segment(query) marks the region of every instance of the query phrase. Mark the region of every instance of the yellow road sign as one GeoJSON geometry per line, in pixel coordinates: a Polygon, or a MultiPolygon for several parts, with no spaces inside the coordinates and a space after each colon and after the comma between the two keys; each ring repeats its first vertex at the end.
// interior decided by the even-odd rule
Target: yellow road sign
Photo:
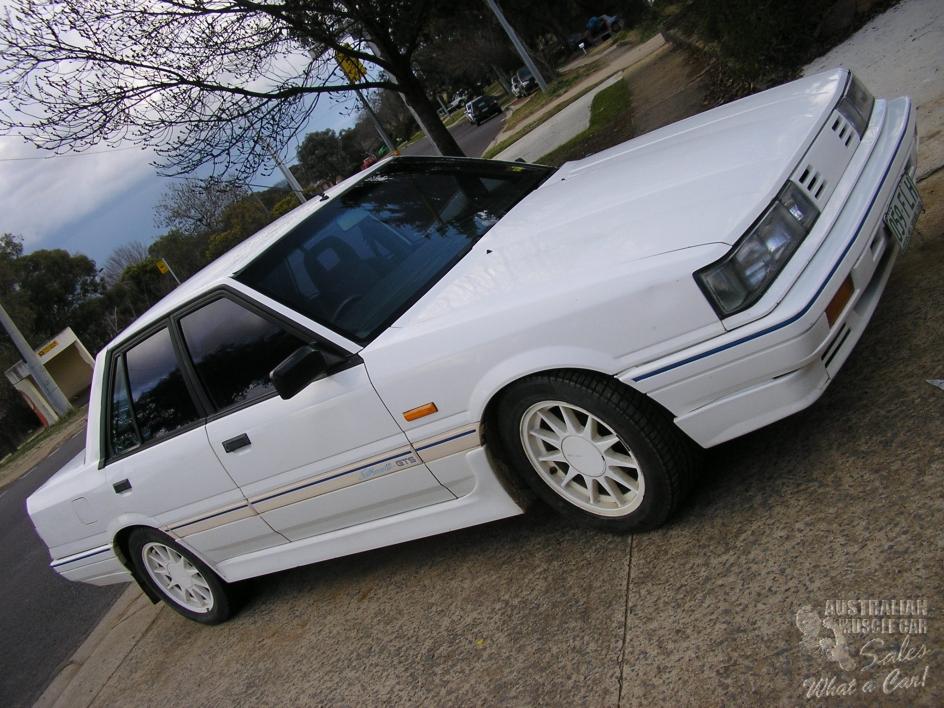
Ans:
{"type": "Polygon", "coordinates": [[[163,259],[159,259],[156,263],[157,268],[161,274],[166,274],[170,272],[169,266],[167,264],[163,259]]]}
{"type": "Polygon", "coordinates": [[[335,51],[335,57],[336,61],[351,83],[357,83],[365,77],[367,72],[365,66],[359,59],[351,57],[335,51]]]}

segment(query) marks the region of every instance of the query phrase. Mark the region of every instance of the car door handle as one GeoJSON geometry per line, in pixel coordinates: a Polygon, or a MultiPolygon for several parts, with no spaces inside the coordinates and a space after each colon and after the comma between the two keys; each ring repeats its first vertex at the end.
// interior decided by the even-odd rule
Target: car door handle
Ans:
{"type": "Polygon", "coordinates": [[[132,486],[128,479],[123,479],[113,484],[113,488],[116,493],[122,493],[131,490],[132,486]]]}
{"type": "Polygon", "coordinates": [[[222,445],[225,452],[231,453],[237,450],[251,445],[251,442],[247,434],[245,433],[224,441],[223,441],[222,445]]]}

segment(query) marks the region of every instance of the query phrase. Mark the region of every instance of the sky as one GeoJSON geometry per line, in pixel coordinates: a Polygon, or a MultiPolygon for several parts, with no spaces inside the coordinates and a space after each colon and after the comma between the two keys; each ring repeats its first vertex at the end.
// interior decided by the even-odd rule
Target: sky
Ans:
{"type": "MultiPolygon", "coordinates": [[[[151,164],[154,155],[130,144],[113,149],[101,145],[83,153],[58,156],[37,149],[17,137],[0,137],[0,233],[10,232],[22,236],[26,252],[42,249],[62,248],[72,253],[84,253],[102,267],[114,248],[129,241],[140,241],[146,245],[162,233],[154,225],[154,208],[164,190],[177,180],[159,176],[151,164]]],[[[297,144],[307,132],[329,128],[338,129],[352,124],[349,98],[342,104],[327,95],[319,102],[306,129],[290,144],[282,147],[282,156],[290,164],[294,162],[297,144]]],[[[277,171],[269,175],[257,175],[252,181],[261,185],[274,185],[283,179],[277,171]]]]}

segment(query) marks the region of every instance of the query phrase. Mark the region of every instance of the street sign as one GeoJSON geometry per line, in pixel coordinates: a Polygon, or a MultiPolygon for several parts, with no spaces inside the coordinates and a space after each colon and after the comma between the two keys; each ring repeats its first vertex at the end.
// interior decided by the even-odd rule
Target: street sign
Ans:
{"type": "Polygon", "coordinates": [[[170,269],[164,259],[158,259],[156,262],[156,266],[161,274],[166,274],[170,272],[170,269]]]}
{"type": "Polygon", "coordinates": [[[345,55],[335,50],[335,60],[350,82],[355,84],[362,80],[367,74],[365,65],[359,59],[345,55]]]}

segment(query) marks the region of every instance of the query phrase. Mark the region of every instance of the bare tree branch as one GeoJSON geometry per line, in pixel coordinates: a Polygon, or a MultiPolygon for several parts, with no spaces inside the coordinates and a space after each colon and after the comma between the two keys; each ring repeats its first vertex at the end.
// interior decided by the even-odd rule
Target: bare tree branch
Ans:
{"type": "Polygon", "coordinates": [[[285,144],[304,127],[321,96],[349,91],[355,87],[336,66],[335,54],[343,54],[373,66],[371,77],[356,86],[361,89],[384,88],[400,91],[425,121],[434,123],[431,137],[449,154],[461,153],[439,120],[409,61],[424,34],[431,0],[288,0],[276,3],[252,0],[11,0],[0,18],[0,91],[7,101],[0,111],[0,133],[21,135],[38,147],[59,152],[86,149],[103,141],[112,145],[126,140],[155,150],[158,166],[164,174],[182,175],[208,163],[215,173],[248,176],[269,160],[261,143],[285,144]],[[379,46],[379,57],[366,50],[368,38],[379,46]]]}

